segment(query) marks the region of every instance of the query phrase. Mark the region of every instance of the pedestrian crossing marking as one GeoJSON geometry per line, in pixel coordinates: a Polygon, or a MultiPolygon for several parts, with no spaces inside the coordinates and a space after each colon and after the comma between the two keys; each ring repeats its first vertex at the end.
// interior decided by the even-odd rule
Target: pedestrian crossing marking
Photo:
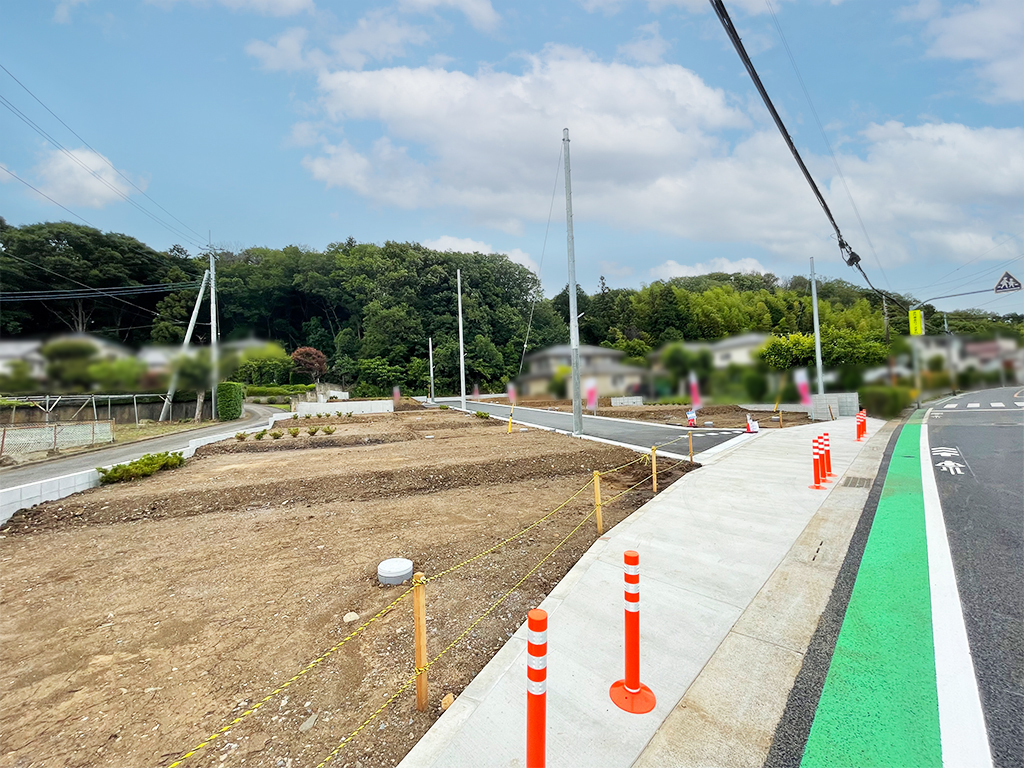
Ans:
{"type": "Polygon", "coordinates": [[[989,405],[993,408],[1004,408],[1005,404],[1001,402],[994,402],[989,405]]]}
{"type": "Polygon", "coordinates": [[[947,404],[943,407],[946,409],[954,409],[958,407],[958,403],[954,403],[952,404],[947,404]]]}
{"type": "Polygon", "coordinates": [[[978,408],[980,407],[980,403],[970,403],[966,406],[969,408],[978,408]]]}

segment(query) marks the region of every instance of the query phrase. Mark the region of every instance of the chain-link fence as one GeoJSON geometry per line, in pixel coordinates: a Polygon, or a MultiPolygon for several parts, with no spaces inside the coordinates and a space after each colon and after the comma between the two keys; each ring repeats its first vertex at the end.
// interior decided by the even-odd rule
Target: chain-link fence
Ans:
{"type": "Polygon", "coordinates": [[[0,426],[0,457],[9,456],[15,459],[23,459],[34,453],[58,451],[63,449],[84,447],[114,442],[113,419],[81,422],[54,422],[46,424],[31,424],[0,426]]]}

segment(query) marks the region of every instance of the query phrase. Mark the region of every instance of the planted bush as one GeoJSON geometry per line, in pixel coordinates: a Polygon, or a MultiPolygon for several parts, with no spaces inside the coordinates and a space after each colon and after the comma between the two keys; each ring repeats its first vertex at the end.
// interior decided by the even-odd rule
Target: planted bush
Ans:
{"type": "Polygon", "coordinates": [[[332,425],[327,425],[322,428],[323,432],[328,435],[332,434],[336,431],[336,427],[332,425]]]}
{"type": "Polygon", "coordinates": [[[311,419],[312,417],[312,415],[307,413],[308,414],[304,414],[303,417],[305,419],[311,419]]]}
{"type": "Polygon", "coordinates": [[[282,438],[284,433],[279,430],[274,430],[269,433],[272,439],[275,440],[282,438]]]}
{"type": "Polygon", "coordinates": [[[180,452],[171,453],[163,452],[154,454],[147,454],[131,462],[115,465],[109,468],[96,468],[100,475],[100,483],[105,484],[128,481],[149,476],[161,470],[177,468],[185,464],[185,460],[180,452]]]}
{"type": "Polygon", "coordinates": [[[911,389],[904,387],[893,387],[877,386],[861,388],[858,393],[861,404],[872,416],[883,418],[893,418],[899,415],[903,409],[909,406],[911,402],[911,389]]]}
{"type": "Polygon", "coordinates": [[[268,430],[264,429],[254,434],[254,438],[257,440],[262,440],[265,436],[267,434],[268,430]]]}
{"type": "Polygon", "coordinates": [[[317,426],[311,426],[307,428],[307,431],[310,436],[316,435],[320,428],[317,426]]]}
{"type": "Polygon", "coordinates": [[[267,404],[277,404],[279,399],[275,396],[271,396],[266,399],[267,404]]]}
{"type": "Polygon", "coordinates": [[[486,419],[490,418],[490,414],[488,412],[480,411],[476,411],[474,414],[477,418],[486,419]]]}
{"type": "Polygon", "coordinates": [[[298,437],[299,433],[300,433],[300,429],[296,427],[288,428],[288,433],[294,438],[298,437]]]}
{"type": "Polygon", "coordinates": [[[444,404],[439,405],[439,407],[440,410],[448,410],[449,408],[449,406],[444,404]]]}
{"type": "Polygon", "coordinates": [[[293,420],[297,420],[299,418],[299,414],[297,413],[293,413],[291,417],[293,420]]]}
{"type": "Polygon", "coordinates": [[[246,440],[249,434],[243,431],[244,432],[239,432],[235,434],[235,439],[241,442],[246,440]]]}
{"type": "Polygon", "coordinates": [[[245,393],[245,386],[235,382],[221,382],[217,387],[217,418],[223,421],[238,419],[242,416],[245,393]]]}

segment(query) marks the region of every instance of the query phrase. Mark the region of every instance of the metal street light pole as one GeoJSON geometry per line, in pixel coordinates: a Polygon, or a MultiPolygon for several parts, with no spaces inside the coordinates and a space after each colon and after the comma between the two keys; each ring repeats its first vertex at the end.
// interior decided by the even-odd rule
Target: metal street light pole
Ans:
{"type": "Polygon", "coordinates": [[[569,146],[570,142],[568,129],[564,128],[563,133],[565,187],[566,201],[568,267],[569,279],[568,290],[571,361],[572,375],[573,425],[573,435],[580,435],[583,431],[579,351],[579,333],[576,288],[574,245],[571,191],[570,163],[569,146]]]}

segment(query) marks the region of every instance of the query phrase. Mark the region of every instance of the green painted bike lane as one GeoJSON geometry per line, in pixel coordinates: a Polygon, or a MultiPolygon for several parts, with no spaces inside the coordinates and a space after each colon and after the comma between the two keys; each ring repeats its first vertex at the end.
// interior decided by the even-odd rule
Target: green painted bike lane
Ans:
{"type": "Polygon", "coordinates": [[[904,426],[893,452],[877,508],[801,762],[802,768],[830,768],[842,766],[918,767],[942,766],[920,455],[921,414],[904,426]]]}

